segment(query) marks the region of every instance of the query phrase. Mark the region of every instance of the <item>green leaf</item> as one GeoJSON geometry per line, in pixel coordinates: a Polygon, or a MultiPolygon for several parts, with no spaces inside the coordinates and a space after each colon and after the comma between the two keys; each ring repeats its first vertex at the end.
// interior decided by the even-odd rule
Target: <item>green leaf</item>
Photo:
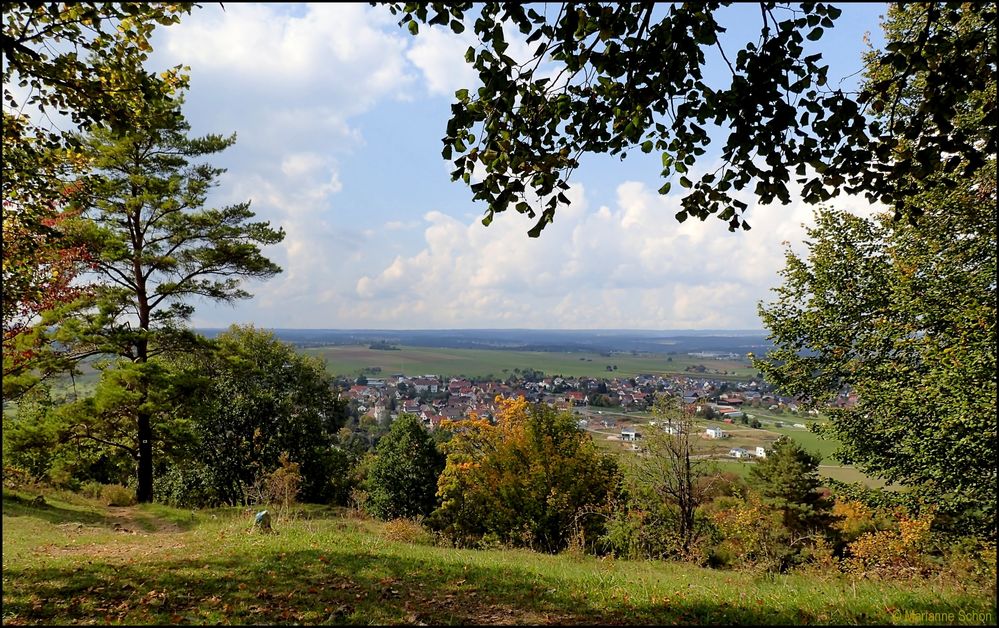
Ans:
{"type": "Polygon", "coordinates": [[[408,24],[408,29],[410,33],[414,36],[418,34],[419,30],[419,26],[416,20],[411,20],[408,24]]]}

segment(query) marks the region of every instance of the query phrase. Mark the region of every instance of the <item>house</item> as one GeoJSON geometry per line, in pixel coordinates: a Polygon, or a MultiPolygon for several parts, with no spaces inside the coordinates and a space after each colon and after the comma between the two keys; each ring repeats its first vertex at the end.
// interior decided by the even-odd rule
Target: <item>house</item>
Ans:
{"type": "Polygon", "coordinates": [[[765,448],[761,446],[757,446],[755,450],[755,454],[757,458],[765,459],[766,457],[766,450],[765,448]]]}
{"type": "Polygon", "coordinates": [[[641,433],[633,429],[629,428],[621,431],[621,439],[624,441],[634,441],[641,437],[641,433]]]}
{"type": "Polygon", "coordinates": [[[428,378],[414,378],[411,383],[416,392],[421,392],[428,391],[432,393],[437,393],[439,384],[436,379],[428,378]]]}
{"type": "Polygon", "coordinates": [[[708,438],[717,439],[724,438],[728,435],[720,428],[714,427],[710,427],[706,429],[705,433],[708,438]]]}
{"type": "Polygon", "coordinates": [[[746,458],[750,456],[749,451],[740,447],[730,449],[729,455],[732,457],[741,459],[742,458],[746,458]]]}

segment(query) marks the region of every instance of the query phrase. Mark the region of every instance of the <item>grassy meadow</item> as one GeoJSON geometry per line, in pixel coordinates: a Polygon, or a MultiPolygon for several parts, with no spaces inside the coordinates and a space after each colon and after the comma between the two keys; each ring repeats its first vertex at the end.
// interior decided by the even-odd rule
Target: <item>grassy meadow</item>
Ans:
{"type": "Polygon", "coordinates": [[[490,624],[880,624],[995,624],[995,596],[960,583],[935,581],[875,582],[819,573],[766,577],[747,572],[713,570],[675,563],[602,559],[570,553],[553,556],[522,550],[461,550],[433,545],[431,537],[411,522],[376,522],[346,510],[309,506],[275,516],[273,534],[249,533],[252,513],[239,508],[192,512],[151,505],[113,509],[69,493],[45,494],[46,506],[32,505],[33,492],[4,491],[3,500],[3,621],[4,625],[89,623],[106,624],[490,624]]]}
{"type": "Polygon", "coordinates": [[[381,368],[381,375],[400,373],[410,376],[432,374],[446,376],[485,377],[491,375],[499,380],[513,374],[513,369],[535,369],[550,375],[601,377],[632,377],[642,374],[663,374],[700,375],[732,380],[751,378],[757,373],[746,361],[697,358],[686,355],[632,355],[628,353],[616,353],[609,356],[591,352],[548,352],[436,348],[400,346],[399,350],[383,350],[371,349],[366,346],[329,346],[301,349],[305,353],[326,359],[328,371],[336,375],[358,376],[365,368],[381,368]],[[700,365],[708,369],[704,374],[686,372],[685,368],[700,365]]]}
{"type": "MultiPolygon", "coordinates": [[[[825,416],[778,415],[758,408],[746,408],[746,412],[764,422],[764,428],[752,428],[741,423],[727,424],[718,421],[694,420],[698,431],[703,432],[708,426],[721,427],[731,436],[723,440],[701,439],[695,443],[696,452],[722,458],[713,462],[720,470],[733,472],[743,476],[748,475],[753,460],[727,458],[729,450],[736,447],[741,447],[753,452],[757,446],[770,447],[780,436],[787,436],[820,458],[819,472],[821,476],[844,482],[861,482],[870,487],[881,488],[886,487],[886,482],[877,478],[871,478],[851,465],[842,465],[832,457],[839,445],[838,441],[821,437],[807,428],[793,427],[796,422],[808,426],[826,420],[825,416]],[[784,423],[782,427],[774,427],[774,420],[784,423]]],[[[649,412],[622,412],[618,409],[603,409],[585,408],[581,412],[590,422],[590,428],[594,441],[601,449],[627,458],[637,455],[632,449],[632,443],[621,441],[618,435],[623,428],[636,427],[639,431],[654,418],[649,412]],[[600,419],[609,419],[616,422],[613,428],[602,428],[600,419]]]]}

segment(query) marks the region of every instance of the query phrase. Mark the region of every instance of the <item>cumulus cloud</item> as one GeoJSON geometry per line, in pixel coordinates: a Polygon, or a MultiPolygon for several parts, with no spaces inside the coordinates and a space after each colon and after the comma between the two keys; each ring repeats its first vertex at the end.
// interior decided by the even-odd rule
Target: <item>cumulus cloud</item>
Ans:
{"type": "MultiPolygon", "coordinates": [[[[378,273],[361,275],[356,284],[357,305],[343,313],[390,325],[395,312],[409,312],[413,327],[440,327],[461,322],[464,326],[483,327],[506,325],[555,328],[759,328],[755,306],[779,280],[778,271],[783,267],[784,241],[802,241],[805,224],[812,224],[812,208],[798,201],[787,206],[750,207],[749,217],[754,227],[750,232],[729,233],[727,223],[713,218],[678,223],[673,216],[680,208],[678,196],[662,197],[643,182],[627,181],[618,185],[615,204],[590,211],[583,186],[575,183],[569,193],[572,203],[538,239],[526,238],[523,220],[503,214],[488,228],[431,210],[424,217],[424,248],[410,256],[398,256],[378,273]]],[[[846,198],[839,205],[860,215],[873,211],[861,199],[846,198]]]]}

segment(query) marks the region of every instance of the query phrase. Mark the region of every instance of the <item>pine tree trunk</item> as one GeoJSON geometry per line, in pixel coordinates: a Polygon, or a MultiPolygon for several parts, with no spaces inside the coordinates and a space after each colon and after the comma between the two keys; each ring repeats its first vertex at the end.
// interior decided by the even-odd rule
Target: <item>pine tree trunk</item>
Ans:
{"type": "Polygon", "coordinates": [[[153,497],[152,437],[151,418],[147,412],[140,411],[138,415],[138,452],[137,489],[136,498],[139,503],[147,503],[152,501],[153,497]]]}

